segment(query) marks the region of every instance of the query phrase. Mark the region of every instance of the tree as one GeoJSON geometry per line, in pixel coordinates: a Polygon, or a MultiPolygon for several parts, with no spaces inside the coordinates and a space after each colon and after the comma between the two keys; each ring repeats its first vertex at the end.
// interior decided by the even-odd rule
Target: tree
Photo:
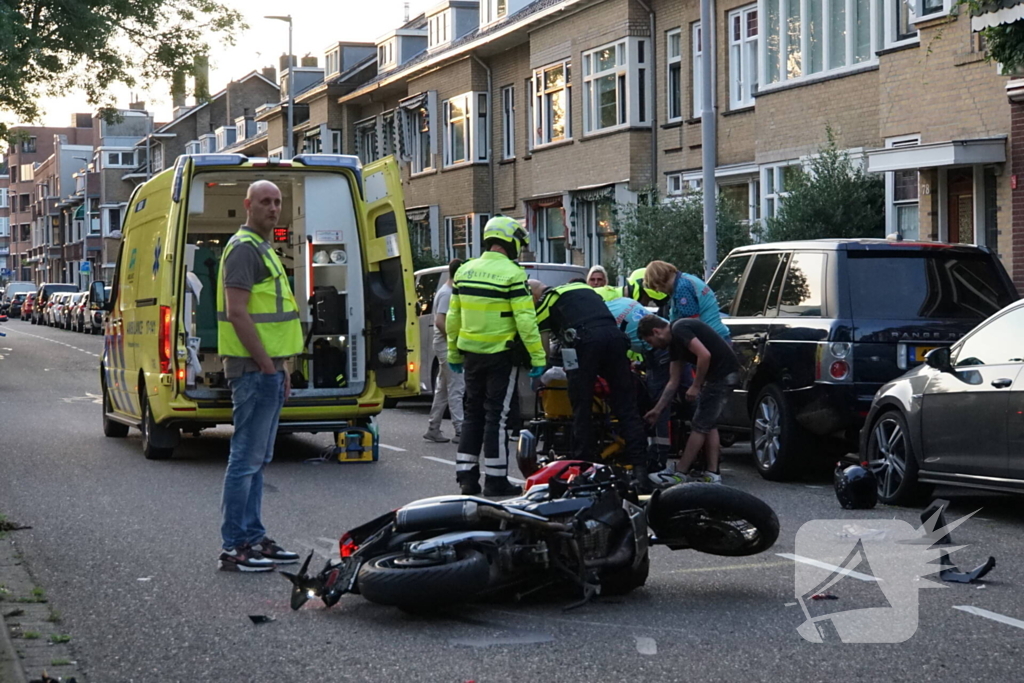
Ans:
{"type": "MultiPolygon", "coordinates": [[[[656,192],[648,193],[648,201],[620,207],[618,256],[626,274],[654,260],[663,260],[673,264],[680,270],[703,277],[704,273],[703,201],[701,193],[690,193],[679,199],[662,202],[656,192]]],[[[739,215],[746,215],[746,206],[740,211],[720,195],[717,208],[718,261],[722,260],[733,248],[751,243],[748,226],[739,220],[739,215]]]]}
{"type": "Polygon", "coordinates": [[[833,131],[827,127],[827,142],[804,168],[797,166],[785,167],[784,188],[776,188],[789,194],[780,200],[780,207],[774,217],[768,217],[758,234],[759,240],[767,242],[829,238],[850,238],[883,237],[885,226],[884,204],[885,200],[884,183],[881,177],[870,174],[852,163],[848,154],[838,149],[833,131]]]}
{"type": "Polygon", "coordinates": [[[233,45],[236,33],[247,28],[240,13],[213,0],[118,0],[102,3],[91,0],[0,0],[0,115],[6,115],[8,122],[0,120],[0,137],[5,138],[10,117],[32,123],[40,117],[38,101],[41,96],[58,96],[73,90],[85,91],[90,105],[105,105],[110,87],[116,83],[134,87],[140,82],[170,81],[175,73],[193,73],[195,60],[208,54],[211,39],[219,36],[223,42],[233,45]]]}

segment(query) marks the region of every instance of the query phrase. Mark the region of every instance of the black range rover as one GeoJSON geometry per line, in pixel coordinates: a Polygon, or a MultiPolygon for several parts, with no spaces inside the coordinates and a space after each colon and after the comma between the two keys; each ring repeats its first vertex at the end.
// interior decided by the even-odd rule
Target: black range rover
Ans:
{"type": "Polygon", "coordinates": [[[939,243],[916,243],[881,240],[819,240],[754,245],[733,250],[708,281],[717,297],[741,364],[741,382],[721,420],[722,429],[749,434],[756,464],[765,479],[789,479],[817,459],[827,461],[857,449],[857,438],[876,391],[885,383],[922,362],[929,349],[952,344],[985,319],[1017,298],[1017,291],[997,258],[987,248],[939,243]]]}

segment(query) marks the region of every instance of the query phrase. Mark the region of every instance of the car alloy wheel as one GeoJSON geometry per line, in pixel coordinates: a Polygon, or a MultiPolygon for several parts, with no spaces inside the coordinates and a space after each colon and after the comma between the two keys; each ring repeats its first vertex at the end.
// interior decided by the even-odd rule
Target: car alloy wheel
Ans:
{"type": "Polygon", "coordinates": [[[768,469],[776,462],[781,446],[780,441],[781,429],[781,414],[778,404],[773,396],[767,395],[762,398],[755,411],[753,435],[754,439],[754,452],[759,465],[763,469],[768,469]]]}
{"type": "Polygon", "coordinates": [[[896,493],[905,477],[908,451],[905,431],[902,424],[891,414],[877,421],[874,427],[873,447],[869,453],[868,466],[875,475],[878,482],[878,493],[884,499],[889,500],[895,497],[896,493]]]}

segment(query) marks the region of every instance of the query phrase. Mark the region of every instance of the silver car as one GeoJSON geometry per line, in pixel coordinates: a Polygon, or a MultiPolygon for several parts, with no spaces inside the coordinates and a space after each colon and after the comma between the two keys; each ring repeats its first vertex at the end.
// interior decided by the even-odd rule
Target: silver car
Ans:
{"type": "MultiPolygon", "coordinates": [[[[439,266],[414,272],[420,335],[421,359],[421,395],[433,396],[438,369],[438,363],[433,347],[434,319],[433,302],[436,292],[448,279],[448,266],[439,266]]],[[[534,263],[522,263],[521,266],[526,270],[528,278],[539,280],[550,286],[554,286],[564,284],[575,278],[586,278],[588,271],[587,267],[564,264],[534,263]]],[[[521,374],[519,387],[520,403],[525,415],[533,412],[533,399],[528,376],[525,372],[521,374]]]]}
{"type": "Polygon", "coordinates": [[[1021,337],[1024,332],[1024,299],[1011,304],[989,318],[952,346],[935,348],[926,355],[925,363],[882,386],[875,396],[861,436],[861,457],[877,476],[879,501],[888,504],[911,504],[925,499],[933,484],[941,484],[1005,492],[1024,493],[1024,434],[1020,417],[1024,412],[1024,353],[1021,349],[1021,337]]]}

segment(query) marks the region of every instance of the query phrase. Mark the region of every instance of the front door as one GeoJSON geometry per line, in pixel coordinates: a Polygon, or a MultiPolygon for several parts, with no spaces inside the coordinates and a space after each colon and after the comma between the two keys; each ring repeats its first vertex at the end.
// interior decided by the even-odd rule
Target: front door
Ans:
{"type": "Polygon", "coordinates": [[[977,242],[975,234],[974,219],[973,174],[970,169],[953,169],[948,171],[947,180],[948,208],[948,243],[958,243],[973,244],[977,242]]]}
{"type": "Polygon", "coordinates": [[[953,371],[937,373],[926,385],[922,402],[922,442],[924,446],[924,469],[978,476],[1006,477],[1010,468],[1008,453],[1008,424],[1011,396],[1021,389],[1019,376],[1024,360],[1020,347],[1020,339],[1024,329],[1024,308],[1017,308],[1001,315],[983,325],[953,349],[953,371]]]}

